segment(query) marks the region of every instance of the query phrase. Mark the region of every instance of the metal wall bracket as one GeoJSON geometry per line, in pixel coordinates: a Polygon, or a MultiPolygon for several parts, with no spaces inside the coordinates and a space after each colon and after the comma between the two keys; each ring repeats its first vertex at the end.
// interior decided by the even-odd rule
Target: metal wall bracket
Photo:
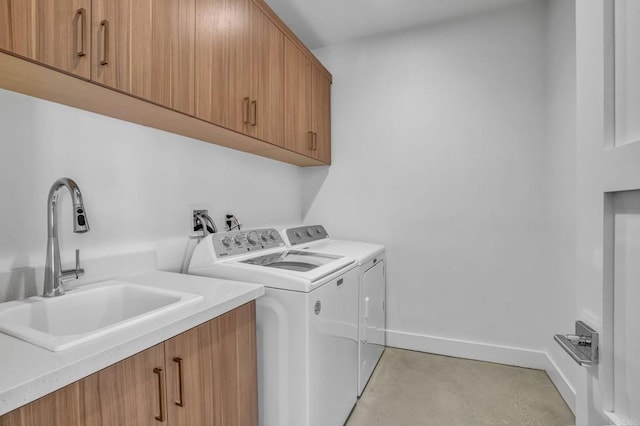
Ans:
{"type": "Polygon", "coordinates": [[[576,321],[575,326],[575,334],[564,334],[566,335],[556,334],[553,339],[570,355],[573,360],[581,366],[590,367],[597,365],[598,361],[598,333],[592,328],[582,321],[576,321]]]}

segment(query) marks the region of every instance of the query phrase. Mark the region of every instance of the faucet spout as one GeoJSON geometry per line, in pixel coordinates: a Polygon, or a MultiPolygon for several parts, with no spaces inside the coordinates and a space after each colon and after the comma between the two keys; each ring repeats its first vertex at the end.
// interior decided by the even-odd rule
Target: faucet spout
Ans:
{"type": "Polygon", "coordinates": [[[57,205],[61,189],[66,188],[71,195],[73,207],[73,229],[75,233],[83,233],[89,231],[89,227],[84,206],[81,192],[77,184],[72,179],[66,178],[59,178],[52,186],[50,190],[47,203],[48,217],[48,235],[44,286],[43,297],[50,297],[59,296],[64,294],[64,289],[62,285],[62,280],[68,276],[73,275],[77,277],[83,273],[79,266],[79,253],[76,254],[76,269],[68,271],[62,271],[60,257],[58,235],[57,205]]]}

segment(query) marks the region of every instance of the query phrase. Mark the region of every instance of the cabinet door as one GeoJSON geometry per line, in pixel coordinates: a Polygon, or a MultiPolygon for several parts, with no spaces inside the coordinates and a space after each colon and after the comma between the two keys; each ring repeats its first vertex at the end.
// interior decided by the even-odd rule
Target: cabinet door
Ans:
{"type": "Polygon", "coordinates": [[[285,95],[285,147],[289,149],[313,157],[313,135],[311,119],[311,64],[309,59],[296,45],[285,37],[285,67],[284,71],[285,75],[284,87],[285,95]]]}
{"type": "Polygon", "coordinates": [[[195,115],[199,118],[244,133],[248,132],[248,105],[250,93],[249,80],[249,0],[196,0],[195,84],[196,108],[195,115]]]}
{"type": "Polygon", "coordinates": [[[38,425],[59,426],[84,426],[84,408],[82,400],[83,381],[72,384],[0,417],[0,426],[34,426],[38,425]]]}
{"type": "Polygon", "coordinates": [[[87,79],[90,77],[90,53],[89,32],[91,5],[91,0],[3,0],[0,4],[0,49],[25,57],[63,71],[71,73],[87,79]]]}
{"type": "Polygon", "coordinates": [[[194,110],[194,89],[195,0],[158,0],[150,1],[128,0],[93,0],[92,26],[93,54],[92,80],[108,86],[181,112],[193,115],[194,110]]]}
{"type": "Polygon", "coordinates": [[[258,426],[257,377],[256,326],[255,318],[255,302],[252,301],[212,321],[212,334],[214,338],[216,355],[222,367],[218,376],[219,380],[216,387],[218,396],[221,400],[220,404],[222,408],[221,417],[221,424],[225,426],[258,426]]]}
{"type": "Polygon", "coordinates": [[[284,35],[276,25],[255,5],[250,3],[250,24],[251,30],[250,49],[251,59],[250,68],[251,90],[250,120],[251,124],[249,134],[263,140],[284,147],[284,35]]]}
{"type": "Polygon", "coordinates": [[[313,156],[326,164],[330,164],[331,160],[331,82],[314,66],[312,66],[312,127],[315,134],[315,140],[313,146],[313,156]]]}
{"type": "Polygon", "coordinates": [[[169,406],[169,425],[208,425],[212,426],[221,425],[221,412],[220,401],[214,385],[219,379],[221,368],[220,361],[215,355],[214,345],[215,337],[212,333],[212,322],[208,322],[165,342],[165,361],[167,368],[167,398],[169,406]]]}
{"type": "Polygon", "coordinates": [[[257,391],[256,377],[257,373],[255,331],[255,302],[251,302],[217,318],[165,342],[165,350],[167,370],[167,397],[169,405],[169,425],[233,426],[258,426],[257,391]]]}
{"type": "Polygon", "coordinates": [[[159,344],[90,376],[83,380],[84,384],[85,426],[137,426],[167,424],[167,410],[165,390],[164,344],[159,344]]]}

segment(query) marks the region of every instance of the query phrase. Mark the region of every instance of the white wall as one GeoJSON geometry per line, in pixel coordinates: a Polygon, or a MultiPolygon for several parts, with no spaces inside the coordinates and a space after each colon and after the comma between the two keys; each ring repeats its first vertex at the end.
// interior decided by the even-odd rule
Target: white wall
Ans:
{"type": "Polygon", "coordinates": [[[549,303],[549,208],[548,157],[547,2],[535,1],[435,26],[323,48],[314,51],[334,75],[332,114],[334,159],[331,169],[307,170],[303,198],[303,215],[306,222],[324,222],[333,237],[376,241],[388,247],[388,323],[390,344],[423,350],[533,366],[544,367],[549,329],[546,310],[549,303]]]}
{"type": "Polygon", "coordinates": [[[224,228],[224,213],[235,213],[247,227],[298,222],[301,199],[298,167],[79,110],[5,91],[0,89],[0,127],[2,135],[0,146],[0,274],[17,268],[40,267],[44,264],[47,226],[46,202],[49,189],[55,179],[65,176],[75,179],[83,193],[91,231],[86,234],[72,234],[70,202],[66,192],[59,208],[60,234],[63,262],[71,267],[74,257],[73,250],[78,247],[84,260],[147,250],[156,251],[159,269],[178,270],[187,245],[188,219],[191,204],[202,204],[208,207],[219,228],[224,228]]]}

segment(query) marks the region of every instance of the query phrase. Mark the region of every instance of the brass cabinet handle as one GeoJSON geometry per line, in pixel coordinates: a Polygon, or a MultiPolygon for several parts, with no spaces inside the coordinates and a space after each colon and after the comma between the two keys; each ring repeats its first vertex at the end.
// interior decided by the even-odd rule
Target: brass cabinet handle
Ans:
{"type": "Polygon", "coordinates": [[[81,8],[77,10],[76,14],[79,15],[79,19],[80,29],[77,40],[79,47],[77,51],[77,56],[81,57],[86,55],[85,49],[87,36],[86,28],[87,30],[86,21],[86,8],[81,8]]]}
{"type": "Polygon", "coordinates": [[[179,406],[180,407],[184,407],[183,390],[183,383],[182,358],[178,357],[173,357],[173,361],[178,364],[178,371],[179,397],[179,401],[175,401],[175,405],[179,406]]]}
{"type": "Polygon", "coordinates": [[[159,393],[158,393],[160,408],[160,412],[159,416],[155,416],[155,419],[160,422],[164,422],[165,418],[165,397],[164,392],[165,388],[164,381],[164,372],[162,368],[157,367],[153,369],[154,373],[158,375],[158,387],[159,393]]]}
{"type": "Polygon", "coordinates": [[[314,142],[314,132],[310,131],[308,133],[309,137],[309,141],[308,146],[309,150],[313,151],[314,142]]]}
{"type": "Polygon", "coordinates": [[[251,125],[255,127],[257,124],[257,100],[256,102],[255,100],[251,102],[252,110],[252,120],[251,125]]]}
{"type": "Polygon", "coordinates": [[[249,109],[250,111],[250,98],[246,96],[243,100],[243,123],[246,124],[250,124],[249,113],[250,115],[249,109]]]}
{"type": "Polygon", "coordinates": [[[103,45],[102,58],[100,61],[100,65],[107,65],[109,62],[109,22],[106,20],[101,20],[100,24],[103,30],[103,45]]]}

